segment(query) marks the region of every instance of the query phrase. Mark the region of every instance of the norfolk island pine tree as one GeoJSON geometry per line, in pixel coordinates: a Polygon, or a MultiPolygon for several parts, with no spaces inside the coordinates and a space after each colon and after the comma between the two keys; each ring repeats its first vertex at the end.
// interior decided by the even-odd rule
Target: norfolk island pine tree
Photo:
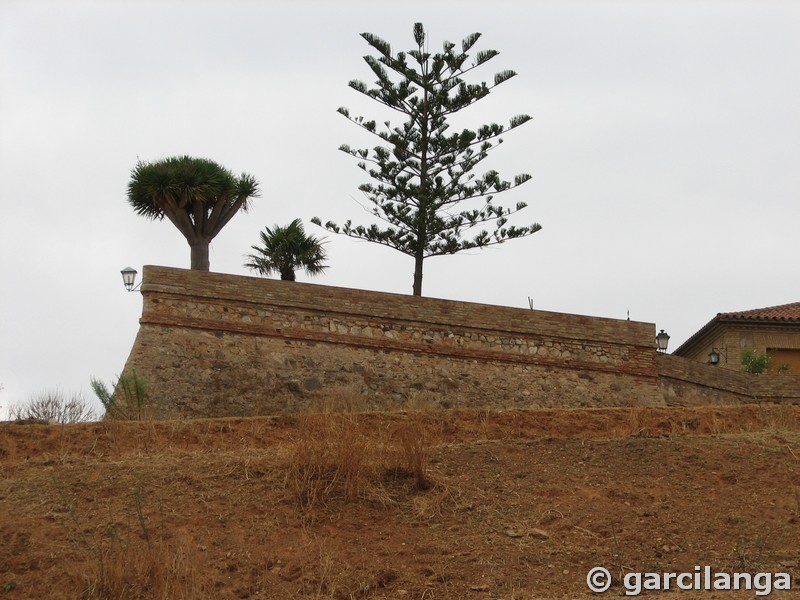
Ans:
{"type": "MultiPolygon", "coordinates": [[[[387,246],[411,256],[415,261],[413,295],[422,295],[423,262],[428,257],[452,254],[473,248],[481,248],[530,235],[541,229],[539,223],[519,227],[507,224],[508,217],[526,207],[525,202],[518,202],[513,209],[493,204],[494,195],[512,189],[530,180],[529,174],[518,174],[511,183],[503,179],[492,169],[477,177],[473,170],[502,139],[500,135],[529,121],[529,115],[516,115],[506,127],[494,123],[449,134],[449,117],[488,95],[491,89],[517,75],[508,69],[495,74],[492,84],[468,84],[462,77],[499,54],[493,50],[478,50],[473,61],[467,65],[468,53],[481,36],[475,32],[463,39],[459,51],[452,42],[444,42],[442,53],[431,54],[426,49],[426,34],[422,23],[415,23],[413,31],[416,49],[393,55],[389,44],[372,33],[360,34],[379,55],[363,57],[377,78],[373,88],[357,80],[349,81],[350,87],[407,118],[401,126],[394,126],[387,120],[380,129],[374,120],[351,116],[347,107],[337,110],[352,122],[381,140],[373,149],[354,149],[344,144],[339,149],[359,159],[358,166],[376,182],[359,186],[371,205],[370,211],[386,225],[353,225],[349,219],[341,226],[329,220],[323,225],[327,230],[387,246]],[[493,231],[475,230],[488,222],[493,224],[493,231]],[[477,208],[467,208],[470,200],[483,201],[477,208]]],[[[311,222],[322,226],[321,220],[315,216],[311,222]]]]}

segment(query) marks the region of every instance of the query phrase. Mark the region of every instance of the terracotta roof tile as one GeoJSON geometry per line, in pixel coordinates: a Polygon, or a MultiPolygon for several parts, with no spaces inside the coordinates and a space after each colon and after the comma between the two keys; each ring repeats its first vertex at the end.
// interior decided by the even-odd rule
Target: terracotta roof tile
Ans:
{"type": "Polygon", "coordinates": [[[727,323],[739,321],[743,322],[762,323],[766,322],[783,323],[793,328],[800,325],[800,302],[736,312],[719,313],[704,326],[689,338],[672,353],[679,356],[686,355],[701,338],[708,332],[722,323],[727,323]]]}
{"type": "Polygon", "coordinates": [[[720,313],[717,315],[719,319],[730,320],[756,320],[760,321],[764,320],[783,321],[800,321],[800,302],[738,312],[720,313]]]}

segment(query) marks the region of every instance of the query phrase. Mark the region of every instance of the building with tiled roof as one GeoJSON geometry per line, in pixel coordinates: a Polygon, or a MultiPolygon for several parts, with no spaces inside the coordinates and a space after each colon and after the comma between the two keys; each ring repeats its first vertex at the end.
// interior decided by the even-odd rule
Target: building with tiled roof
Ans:
{"type": "Polygon", "coordinates": [[[676,350],[673,354],[704,362],[716,363],[720,367],[741,371],[742,363],[742,355],[746,350],[770,356],[770,370],[775,371],[779,369],[794,374],[800,374],[800,301],[789,304],[736,312],[719,313],[710,321],[676,350]]]}

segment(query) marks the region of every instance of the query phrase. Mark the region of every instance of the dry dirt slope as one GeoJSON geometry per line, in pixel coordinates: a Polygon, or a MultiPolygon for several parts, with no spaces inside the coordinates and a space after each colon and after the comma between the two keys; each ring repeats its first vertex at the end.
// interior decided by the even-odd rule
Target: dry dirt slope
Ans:
{"type": "MultiPolygon", "coordinates": [[[[468,599],[572,598],[590,596],[584,579],[589,568],[602,564],[618,576],[631,571],[691,571],[697,564],[730,571],[780,571],[792,574],[794,591],[774,593],[775,598],[800,598],[800,407],[748,406],[735,408],[482,411],[326,415],[165,423],[103,423],[74,426],[0,425],[0,598],[349,598],[468,599]]],[[[751,598],[755,593],[693,592],[680,597],[751,598]]],[[[616,598],[623,590],[617,582],[608,594],[616,598]]]]}

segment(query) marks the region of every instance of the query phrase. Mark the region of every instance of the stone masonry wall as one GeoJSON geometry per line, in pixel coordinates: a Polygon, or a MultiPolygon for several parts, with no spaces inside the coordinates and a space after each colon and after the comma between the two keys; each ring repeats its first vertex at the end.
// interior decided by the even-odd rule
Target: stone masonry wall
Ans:
{"type": "Polygon", "coordinates": [[[506,408],[730,404],[759,401],[800,403],[800,376],[750,376],[683,358],[654,352],[655,327],[651,324],[485,305],[159,267],[146,266],[142,288],[143,310],[138,334],[124,371],[135,370],[159,404],[162,417],[244,416],[326,408],[331,403],[365,410],[431,406],[506,408]]]}
{"type": "Polygon", "coordinates": [[[800,403],[800,376],[775,374],[752,375],[706,364],[688,358],[661,354],[656,357],[660,391],[667,405],[686,406],[717,404],[736,404],[746,402],[771,402],[800,403]]]}
{"type": "Polygon", "coordinates": [[[136,370],[162,407],[161,416],[180,417],[251,415],[303,410],[336,397],[364,409],[396,408],[421,404],[448,407],[580,407],[664,404],[658,385],[653,324],[459,302],[151,266],[145,266],[142,286],[143,306],[140,329],[124,371],[136,370]]]}

